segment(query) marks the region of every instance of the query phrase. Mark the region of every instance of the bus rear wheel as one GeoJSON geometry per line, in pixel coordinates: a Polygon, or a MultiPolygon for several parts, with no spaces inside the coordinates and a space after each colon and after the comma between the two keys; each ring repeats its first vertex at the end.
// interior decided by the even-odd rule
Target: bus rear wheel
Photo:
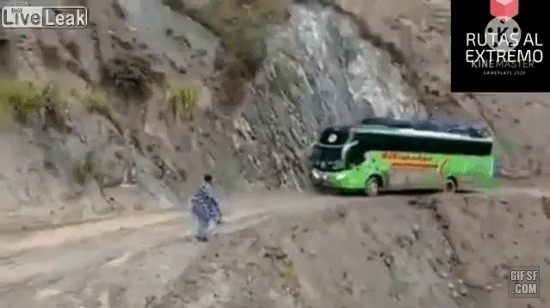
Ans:
{"type": "Polygon", "coordinates": [[[378,178],[374,176],[368,179],[365,184],[365,194],[370,197],[373,197],[378,195],[379,194],[380,186],[380,182],[378,178]]]}

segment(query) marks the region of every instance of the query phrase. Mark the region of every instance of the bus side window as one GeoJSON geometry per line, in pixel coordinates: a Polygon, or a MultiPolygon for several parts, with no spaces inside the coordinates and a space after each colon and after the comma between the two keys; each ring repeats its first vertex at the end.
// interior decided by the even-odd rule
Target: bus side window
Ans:
{"type": "Polygon", "coordinates": [[[432,138],[433,139],[424,141],[430,145],[429,150],[429,152],[434,153],[446,154],[453,153],[454,151],[453,147],[455,146],[455,143],[444,140],[432,138]]]}
{"type": "Polygon", "coordinates": [[[492,143],[483,143],[474,141],[462,140],[432,140],[434,148],[430,149],[435,153],[449,154],[460,155],[472,155],[481,156],[490,155],[492,148],[492,143]]]}
{"type": "Polygon", "coordinates": [[[419,152],[426,151],[430,148],[431,144],[425,143],[421,140],[417,138],[404,136],[391,136],[389,143],[386,149],[390,151],[413,152],[419,152]]]}
{"type": "Polygon", "coordinates": [[[347,162],[348,166],[357,165],[361,164],[364,161],[362,147],[359,142],[359,144],[355,145],[356,146],[351,147],[347,155],[347,162]]]}

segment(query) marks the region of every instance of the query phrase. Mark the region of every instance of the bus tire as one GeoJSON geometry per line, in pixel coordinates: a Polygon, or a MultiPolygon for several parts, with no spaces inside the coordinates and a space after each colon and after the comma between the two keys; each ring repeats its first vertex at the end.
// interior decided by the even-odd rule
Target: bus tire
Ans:
{"type": "Polygon", "coordinates": [[[318,185],[314,185],[313,188],[315,192],[322,195],[326,195],[329,194],[329,189],[326,187],[325,187],[318,185]]]}
{"type": "Polygon", "coordinates": [[[378,196],[381,184],[381,183],[380,179],[376,176],[371,176],[365,183],[365,194],[370,197],[378,196]]]}
{"type": "Polygon", "coordinates": [[[457,190],[457,183],[455,179],[453,178],[449,178],[445,181],[444,186],[444,192],[449,193],[455,193],[457,190]]]}

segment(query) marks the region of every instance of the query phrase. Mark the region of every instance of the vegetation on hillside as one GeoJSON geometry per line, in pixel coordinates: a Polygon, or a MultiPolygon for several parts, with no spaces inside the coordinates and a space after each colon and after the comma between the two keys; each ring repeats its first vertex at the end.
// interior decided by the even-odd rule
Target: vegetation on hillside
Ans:
{"type": "Polygon", "coordinates": [[[221,37],[223,43],[227,50],[235,55],[240,59],[253,71],[257,69],[266,55],[265,38],[269,35],[271,26],[285,21],[288,14],[287,12],[290,2],[289,0],[212,0],[207,7],[197,14],[201,21],[221,37]]]}
{"type": "Polygon", "coordinates": [[[169,87],[167,95],[169,106],[171,112],[174,117],[180,119],[188,120],[192,119],[199,100],[201,93],[201,88],[198,86],[179,86],[173,85],[169,87]]]}
{"type": "Polygon", "coordinates": [[[71,91],[71,95],[75,104],[82,106],[90,112],[97,113],[101,115],[107,119],[115,128],[119,134],[122,134],[123,129],[118,116],[113,109],[113,99],[104,89],[96,87],[91,88],[76,90],[71,91]]]}
{"type": "MultiPolygon", "coordinates": [[[[35,116],[39,119],[43,119],[43,124],[50,127],[59,128],[64,125],[64,115],[61,111],[69,101],[61,98],[58,87],[54,83],[50,82],[22,80],[5,79],[0,81],[0,109],[2,117],[9,121],[13,119],[20,123],[25,123],[35,116]]],[[[82,160],[73,162],[73,176],[76,182],[82,185],[88,184],[89,180],[94,178],[95,168],[92,154],[90,151],[82,160]]],[[[108,106],[108,99],[104,92],[97,90],[92,90],[88,91],[73,91],[73,95],[76,99],[75,103],[82,104],[90,110],[95,108],[108,106]]],[[[57,173],[55,166],[50,162],[45,164],[44,167],[49,170],[57,173]]]]}
{"type": "Polygon", "coordinates": [[[110,108],[111,104],[110,98],[106,91],[102,89],[98,88],[90,88],[83,90],[74,90],[70,93],[76,101],[77,104],[80,104],[85,107],[88,111],[93,112],[104,113],[105,109],[110,108]]]}
{"type": "Polygon", "coordinates": [[[287,98],[292,100],[293,96],[293,87],[297,86],[300,80],[298,73],[295,67],[293,67],[290,61],[286,60],[282,61],[280,59],[276,59],[272,64],[275,75],[273,79],[270,84],[271,91],[280,95],[286,96],[287,98]]]}
{"type": "Polygon", "coordinates": [[[267,54],[265,38],[269,36],[273,26],[284,23],[288,17],[288,11],[291,1],[287,0],[211,0],[210,4],[198,11],[188,13],[219,36],[226,51],[218,55],[217,67],[221,72],[221,80],[223,92],[227,95],[227,103],[234,104],[241,101],[244,95],[243,84],[254,77],[256,73],[261,66],[267,54]]]}
{"type": "Polygon", "coordinates": [[[11,117],[20,122],[26,122],[31,116],[41,114],[43,111],[56,109],[62,103],[59,97],[59,93],[57,87],[50,82],[13,80],[11,79],[0,80],[0,109],[3,116],[11,117]]]}
{"type": "Polygon", "coordinates": [[[165,75],[152,69],[150,62],[140,57],[131,55],[122,55],[111,60],[102,66],[102,83],[105,88],[113,89],[113,92],[124,99],[136,99],[142,101],[151,95],[151,90],[150,86],[152,83],[161,84],[165,81],[165,75]]]}
{"type": "Polygon", "coordinates": [[[84,187],[92,179],[94,179],[95,175],[95,165],[94,161],[93,152],[88,152],[81,161],[75,161],[73,165],[73,175],[76,182],[84,187]]]}

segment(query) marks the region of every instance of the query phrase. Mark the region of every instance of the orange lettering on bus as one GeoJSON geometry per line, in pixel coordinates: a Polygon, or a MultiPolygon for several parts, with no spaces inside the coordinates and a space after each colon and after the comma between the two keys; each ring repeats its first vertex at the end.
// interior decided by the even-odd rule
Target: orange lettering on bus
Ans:
{"type": "Polygon", "coordinates": [[[384,159],[397,160],[405,160],[421,162],[427,162],[432,161],[432,158],[428,156],[420,154],[421,155],[407,154],[403,154],[392,152],[385,152],[381,154],[384,159]]]}

